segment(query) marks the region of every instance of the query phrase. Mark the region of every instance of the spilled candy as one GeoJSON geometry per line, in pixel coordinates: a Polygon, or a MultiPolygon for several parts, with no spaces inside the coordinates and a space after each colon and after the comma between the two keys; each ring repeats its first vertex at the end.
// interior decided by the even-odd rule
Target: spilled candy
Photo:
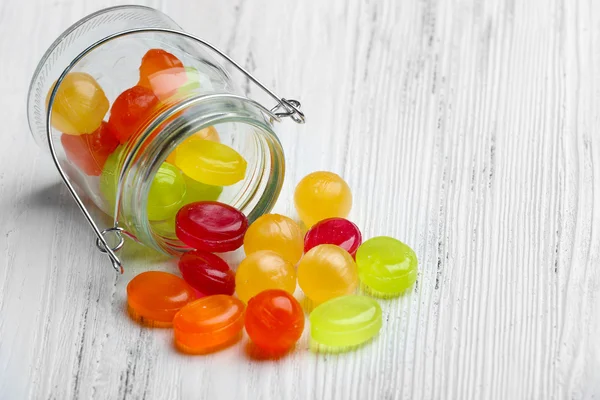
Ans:
{"type": "Polygon", "coordinates": [[[280,289],[292,294],[296,287],[296,272],[294,266],[276,253],[266,250],[253,253],[247,256],[239,265],[236,274],[236,293],[241,300],[247,303],[249,299],[261,292],[268,289],[280,289]]]}
{"type": "Polygon", "coordinates": [[[138,275],[131,280],[127,286],[127,301],[130,313],[135,318],[154,325],[170,326],[175,314],[183,307],[191,301],[195,299],[195,295],[191,287],[182,279],[174,275],[165,272],[157,271],[148,271],[138,275]]]}
{"type": "Polygon", "coordinates": [[[290,294],[283,290],[266,290],[251,298],[248,303],[245,318],[245,328],[250,338],[254,344],[268,355],[279,355],[291,349],[301,336],[304,328],[304,312],[298,301],[290,294]]]}
{"type": "Polygon", "coordinates": [[[175,226],[177,237],[184,243],[192,248],[209,252],[224,252],[236,250],[243,244],[243,238],[248,226],[248,221],[245,215],[233,207],[223,203],[207,201],[186,204],[177,212],[175,226]]]}
{"type": "Polygon", "coordinates": [[[339,217],[344,218],[348,216],[352,206],[352,194],[350,189],[346,182],[338,175],[331,172],[319,171],[310,174],[303,178],[297,185],[294,196],[294,201],[296,209],[300,218],[305,224],[309,228],[321,220],[334,217],[339,217]]]}
{"type": "Polygon", "coordinates": [[[244,313],[245,305],[237,298],[226,295],[213,295],[196,300],[186,305],[174,316],[173,323],[175,343],[180,351],[190,354],[206,354],[226,347],[236,342],[241,338],[244,325],[244,313]]]}
{"type": "Polygon", "coordinates": [[[389,297],[401,294],[415,283],[417,276],[418,261],[415,253],[410,247],[398,240],[387,236],[381,236],[372,238],[364,242],[357,251],[356,258],[360,280],[371,294],[380,297],[389,297]]]}
{"type": "Polygon", "coordinates": [[[316,246],[322,244],[334,244],[346,250],[354,257],[358,248],[362,242],[362,236],[360,231],[354,223],[343,218],[329,218],[316,223],[306,234],[304,240],[304,251],[307,252],[316,246]]]}
{"type": "Polygon", "coordinates": [[[218,256],[214,254],[196,250],[185,253],[180,259],[178,265],[184,279],[188,284],[201,293],[205,295],[213,295],[220,294],[233,295],[235,291],[235,275],[226,262],[218,256]]]}
{"type": "Polygon", "coordinates": [[[311,328],[311,338],[314,349],[333,351],[345,350],[368,341],[380,331],[382,324],[382,312],[378,303],[373,299],[366,296],[356,295],[349,295],[332,299],[320,305],[313,310],[309,317],[311,328]]]}
{"type": "Polygon", "coordinates": [[[333,298],[353,293],[358,285],[358,281],[357,268],[355,262],[347,251],[337,246],[329,244],[323,244],[315,247],[305,254],[298,266],[298,283],[306,296],[314,302],[318,304],[333,298]]]}
{"type": "Polygon", "coordinates": [[[302,232],[299,226],[290,218],[277,214],[265,214],[252,223],[245,234],[244,241],[244,249],[246,254],[250,254],[262,250],[270,250],[278,254],[291,263],[296,264],[302,256],[303,252],[303,243],[302,232]]]}

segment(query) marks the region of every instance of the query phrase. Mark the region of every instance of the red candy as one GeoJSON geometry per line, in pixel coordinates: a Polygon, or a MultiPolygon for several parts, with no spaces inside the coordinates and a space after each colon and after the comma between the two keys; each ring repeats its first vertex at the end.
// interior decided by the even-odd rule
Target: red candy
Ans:
{"type": "Polygon", "coordinates": [[[185,281],[195,289],[204,295],[212,295],[221,294],[232,295],[235,291],[235,276],[233,272],[225,261],[216,255],[202,251],[194,250],[183,255],[180,259],[179,264],[179,268],[185,281]]]}
{"type": "Polygon", "coordinates": [[[224,252],[236,250],[243,244],[244,235],[248,227],[248,221],[245,215],[235,208],[223,203],[210,201],[190,203],[179,210],[176,217],[176,236],[184,243],[193,248],[209,252],[224,252]]]}
{"type": "Polygon", "coordinates": [[[61,137],[61,142],[66,154],[67,158],[86,174],[89,176],[99,176],[107,159],[118,146],[119,142],[109,128],[107,123],[103,121],[100,127],[90,134],[74,135],[63,134],[61,137]]]}
{"type": "Polygon", "coordinates": [[[174,55],[162,49],[151,49],[144,55],[139,69],[140,73],[140,78],[138,85],[150,89],[155,93],[157,97],[163,99],[172,94],[187,81],[187,76],[182,62],[174,55]]]}
{"type": "Polygon", "coordinates": [[[121,144],[125,143],[147,120],[151,113],[154,107],[158,104],[159,100],[152,90],[141,86],[135,86],[126,90],[117,97],[112,106],[108,123],[111,129],[119,140],[121,144]]]}
{"type": "Polygon", "coordinates": [[[246,311],[245,322],[245,328],[250,338],[258,348],[271,355],[279,355],[291,349],[300,338],[304,328],[305,319],[301,304],[290,294],[284,290],[275,289],[263,291],[249,300],[246,311]]]}
{"type": "Polygon", "coordinates": [[[316,224],[306,233],[304,241],[304,251],[307,252],[314,247],[323,244],[331,244],[336,245],[344,249],[354,257],[358,248],[362,242],[362,236],[357,226],[348,220],[343,218],[331,218],[320,221],[316,224]]]}

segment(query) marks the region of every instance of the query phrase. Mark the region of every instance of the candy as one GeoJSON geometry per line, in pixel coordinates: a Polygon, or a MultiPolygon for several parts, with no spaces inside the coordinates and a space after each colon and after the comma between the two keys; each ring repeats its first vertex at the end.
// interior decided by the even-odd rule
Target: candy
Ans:
{"type": "Polygon", "coordinates": [[[342,218],[329,218],[316,223],[306,234],[304,240],[304,251],[307,252],[314,247],[321,244],[334,244],[344,249],[349,252],[351,256],[355,256],[356,252],[362,241],[362,236],[359,229],[354,223],[342,218]]]}
{"type": "Polygon", "coordinates": [[[117,97],[112,106],[108,123],[122,145],[146,123],[148,122],[149,118],[159,101],[155,94],[148,88],[140,86],[135,86],[126,90],[117,97]]]}
{"type": "Polygon", "coordinates": [[[193,248],[210,252],[224,252],[236,250],[243,244],[243,238],[248,226],[248,221],[246,216],[238,210],[224,203],[206,201],[192,203],[182,207],[177,214],[175,227],[177,236],[182,242],[193,248]]]}
{"type": "Polygon", "coordinates": [[[233,295],[235,290],[235,275],[226,262],[216,255],[209,253],[195,250],[185,253],[180,259],[178,265],[184,279],[191,286],[200,292],[205,295],[213,295],[220,294],[233,295]]]}
{"type": "Polygon", "coordinates": [[[187,139],[176,148],[175,155],[175,165],[183,171],[186,175],[195,180],[206,184],[218,186],[225,186],[232,185],[244,179],[247,167],[247,163],[243,157],[233,149],[221,143],[202,139],[194,135],[187,139]]]}
{"type": "MultiPolygon", "coordinates": [[[[216,142],[220,142],[220,138],[218,133],[216,129],[212,126],[199,130],[190,137],[196,138],[191,140],[199,139],[212,141],[216,142]]],[[[168,162],[175,165],[175,155],[177,151],[177,147],[175,150],[170,153],[166,160],[168,162]]],[[[184,140],[180,146],[185,144],[191,138],[187,138],[189,139],[184,140]]]]}
{"type": "Polygon", "coordinates": [[[186,193],[183,201],[183,205],[188,204],[195,202],[202,201],[216,201],[219,197],[223,191],[223,187],[204,184],[196,181],[190,178],[184,174],[184,179],[186,186],[186,193]]]}
{"type": "Polygon", "coordinates": [[[359,248],[356,254],[356,259],[360,280],[371,294],[382,297],[388,297],[400,294],[410,287],[415,283],[417,276],[418,261],[415,253],[410,247],[396,239],[385,236],[381,236],[372,238],[364,242],[359,248]]]}
{"type": "Polygon", "coordinates": [[[185,84],[188,79],[187,73],[181,61],[174,55],[162,49],[151,49],[144,55],[139,69],[140,75],[140,79],[138,85],[152,90],[159,99],[164,99],[175,93],[179,87],[185,84]]]}
{"type": "Polygon", "coordinates": [[[262,250],[270,250],[275,252],[291,263],[296,264],[300,259],[303,253],[302,233],[300,228],[294,221],[287,217],[277,214],[267,214],[260,217],[253,223],[249,227],[244,238],[244,249],[246,254],[250,254],[262,250]]]}
{"type": "Polygon", "coordinates": [[[193,290],[184,280],[174,275],[165,272],[157,271],[148,271],[140,274],[133,278],[127,286],[127,301],[130,312],[135,319],[140,319],[144,322],[148,322],[154,325],[165,326],[169,326],[177,312],[184,306],[195,298],[193,290]]]}
{"type": "MultiPolygon", "coordinates": [[[[65,134],[75,135],[91,133],[99,128],[109,108],[109,102],[104,92],[98,83],[91,75],[81,72],[73,72],[66,75],[58,89],[52,105],[52,114],[51,123],[53,127],[65,134]]],[[[46,100],[47,106],[56,83],[54,83],[48,93],[46,100]]]]}
{"type": "Polygon", "coordinates": [[[183,203],[183,200],[186,193],[186,187],[183,175],[177,168],[168,163],[163,163],[160,167],[153,179],[148,196],[147,211],[149,220],[162,220],[171,218],[175,215],[183,203]]]}
{"type": "Polygon", "coordinates": [[[124,152],[124,146],[118,146],[106,160],[103,167],[100,177],[99,187],[108,209],[103,209],[111,216],[113,216],[115,206],[117,186],[120,171],[121,159],[124,152]]]}
{"type": "Polygon", "coordinates": [[[183,307],[175,316],[173,320],[175,343],[178,349],[185,353],[192,354],[206,354],[223,348],[236,342],[241,338],[244,325],[244,304],[239,300],[231,296],[223,295],[213,295],[196,300],[183,307]]]}
{"type": "Polygon", "coordinates": [[[281,289],[290,293],[294,293],[296,286],[296,272],[294,266],[277,254],[271,251],[266,250],[256,252],[249,255],[242,261],[238,267],[236,274],[236,291],[239,298],[243,301],[247,303],[249,299],[261,292],[268,289],[281,289]]]}
{"type": "Polygon", "coordinates": [[[315,247],[308,252],[304,256],[300,261],[298,267],[298,282],[305,295],[315,303],[321,303],[335,297],[353,293],[358,285],[357,267],[354,261],[348,252],[337,246],[329,244],[324,244],[315,247]]]}
{"type": "Polygon", "coordinates": [[[99,128],[91,134],[73,135],[61,134],[61,142],[68,159],[87,175],[92,176],[99,176],[107,159],[117,147],[119,143],[104,121],[99,128]]]}
{"type": "Polygon", "coordinates": [[[294,346],[303,333],[305,319],[302,308],[298,301],[290,294],[282,290],[266,290],[251,298],[248,303],[245,318],[245,328],[250,338],[258,348],[262,349],[267,355],[278,355],[287,351],[294,346]]]}
{"type": "Polygon", "coordinates": [[[314,347],[323,349],[322,345],[327,346],[330,350],[346,348],[359,345],[371,339],[380,331],[382,324],[382,312],[378,302],[366,296],[354,295],[349,295],[332,299],[320,305],[313,310],[309,317],[311,329],[311,339],[314,343],[314,347]]]}
{"type": "MultiPolygon", "coordinates": [[[[186,187],[183,175],[178,169],[167,163],[163,163],[159,168],[153,179],[149,192],[147,206],[148,219],[151,221],[159,221],[169,219],[173,219],[178,210],[181,206],[186,192],[186,187]]],[[[125,147],[120,145],[107,159],[104,165],[100,178],[100,190],[108,206],[108,212],[111,216],[114,211],[118,181],[122,159],[125,147]]]]}
{"type": "Polygon", "coordinates": [[[352,204],[352,194],[346,182],[339,176],[331,172],[319,171],[310,174],[303,178],[298,184],[295,191],[294,200],[295,206],[300,218],[309,228],[317,222],[327,218],[338,217],[345,218],[349,214],[352,204]]]}

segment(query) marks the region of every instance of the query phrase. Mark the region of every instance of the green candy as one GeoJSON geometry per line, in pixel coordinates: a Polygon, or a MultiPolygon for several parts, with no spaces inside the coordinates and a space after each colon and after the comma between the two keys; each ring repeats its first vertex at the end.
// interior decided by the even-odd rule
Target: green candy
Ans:
{"type": "Polygon", "coordinates": [[[186,194],[186,185],[184,177],[181,171],[169,163],[163,163],[160,167],[153,179],[148,196],[147,207],[148,219],[152,221],[164,220],[172,218],[183,205],[183,200],[186,194]]]}
{"type": "MultiPolygon", "coordinates": [[[[174,217],[178,210],[183,205],[183,201],[186,194],[186,183],[183,175],[180,170],[168,163],[163,163],[160,167],[153,179],[149,192],[147,206],[148,219],[151,221],[166,220],[174,217]]],[[[113,216],[117,189],[119,167],[124,146],[120,146],[107,159],[100,177],[100,190],[108,206],[109,215],[113,216]]]]}
{"type": "Polygon", "coordinates": [[[116,149],[107,159],[104,165],[100,178],[100,191],[108,208],[106,211],[110,216],[114,217],[114,212],[116,196],[116,192],[118,179],[118,169],[120,161],[125,146],[120,145],[116,149]]]}
{"type": "Polygon", "coordinates": [[[339,352],[347,350],[366,342],[378,334],[382,326],[382,311],[377,301],[369,297],[360,295],[347,295],[329,300],[316,307],[311,313],[309,317],[311,329],[311,348],[318,351],[339,352]]]}
{"type": "Polygon", "coordinates": [[[205,184],[201,182],[196,181],[184,174],[184,178],[186,185],[187,190],[183,201],[183,205],[184,205],[199,201],[216,201],[219,197],[223,190],[223,186],[217,186],[205,184]]]}
{"type": "Polygon", "coordinates": [[[393,297],[401,294],[415,283],[417,276],[418,261],[415,253],[410,247],[396,239],[385,236],[380,236],[365,241],[359,248],[356,254],[356,262],[360,279],[366,290],[376,297],[393,297]]]}

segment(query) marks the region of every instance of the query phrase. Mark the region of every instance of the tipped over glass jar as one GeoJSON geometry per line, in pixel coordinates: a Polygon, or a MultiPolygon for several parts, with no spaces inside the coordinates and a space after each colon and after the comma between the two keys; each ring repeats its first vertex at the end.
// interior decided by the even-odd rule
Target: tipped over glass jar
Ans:
{"type": "Polygon", "coordinates": [[[166,254],[178,255],[190,249],[176,237],[174,226],[175,215],[183,205],[199,201],[217,201],[234,207],[246,215],[250,222],[271,210],[281,190],[285,168],[283,151],[274,129],[274,123],[286,116],[301,124],[305,120],[297,101],[278,97],[226,55],[211,45],[185,32],[167,16],[157,10],[140,6],[120,6],[101,10],[84,18],[65,31],[50,47],[40,61],[32,79],[28,100],[28,118],[31,131],[38,145],[48,148],[63,179],[98,237],[97,244],[100,250],[109,254],[115,268],[122,266],[115,253],[123,244],[122,233],[149,247],[166,254]],[[276,106],[270,109],[244,95],[226,70],[232,65],[276,101],[276,106]],[[87,209],[83,197],[114,219],[114,226],[101,230],[87,209]],[[119,242],[110,246],[105,236],[108,232],[117,234],[119,242]]]}

